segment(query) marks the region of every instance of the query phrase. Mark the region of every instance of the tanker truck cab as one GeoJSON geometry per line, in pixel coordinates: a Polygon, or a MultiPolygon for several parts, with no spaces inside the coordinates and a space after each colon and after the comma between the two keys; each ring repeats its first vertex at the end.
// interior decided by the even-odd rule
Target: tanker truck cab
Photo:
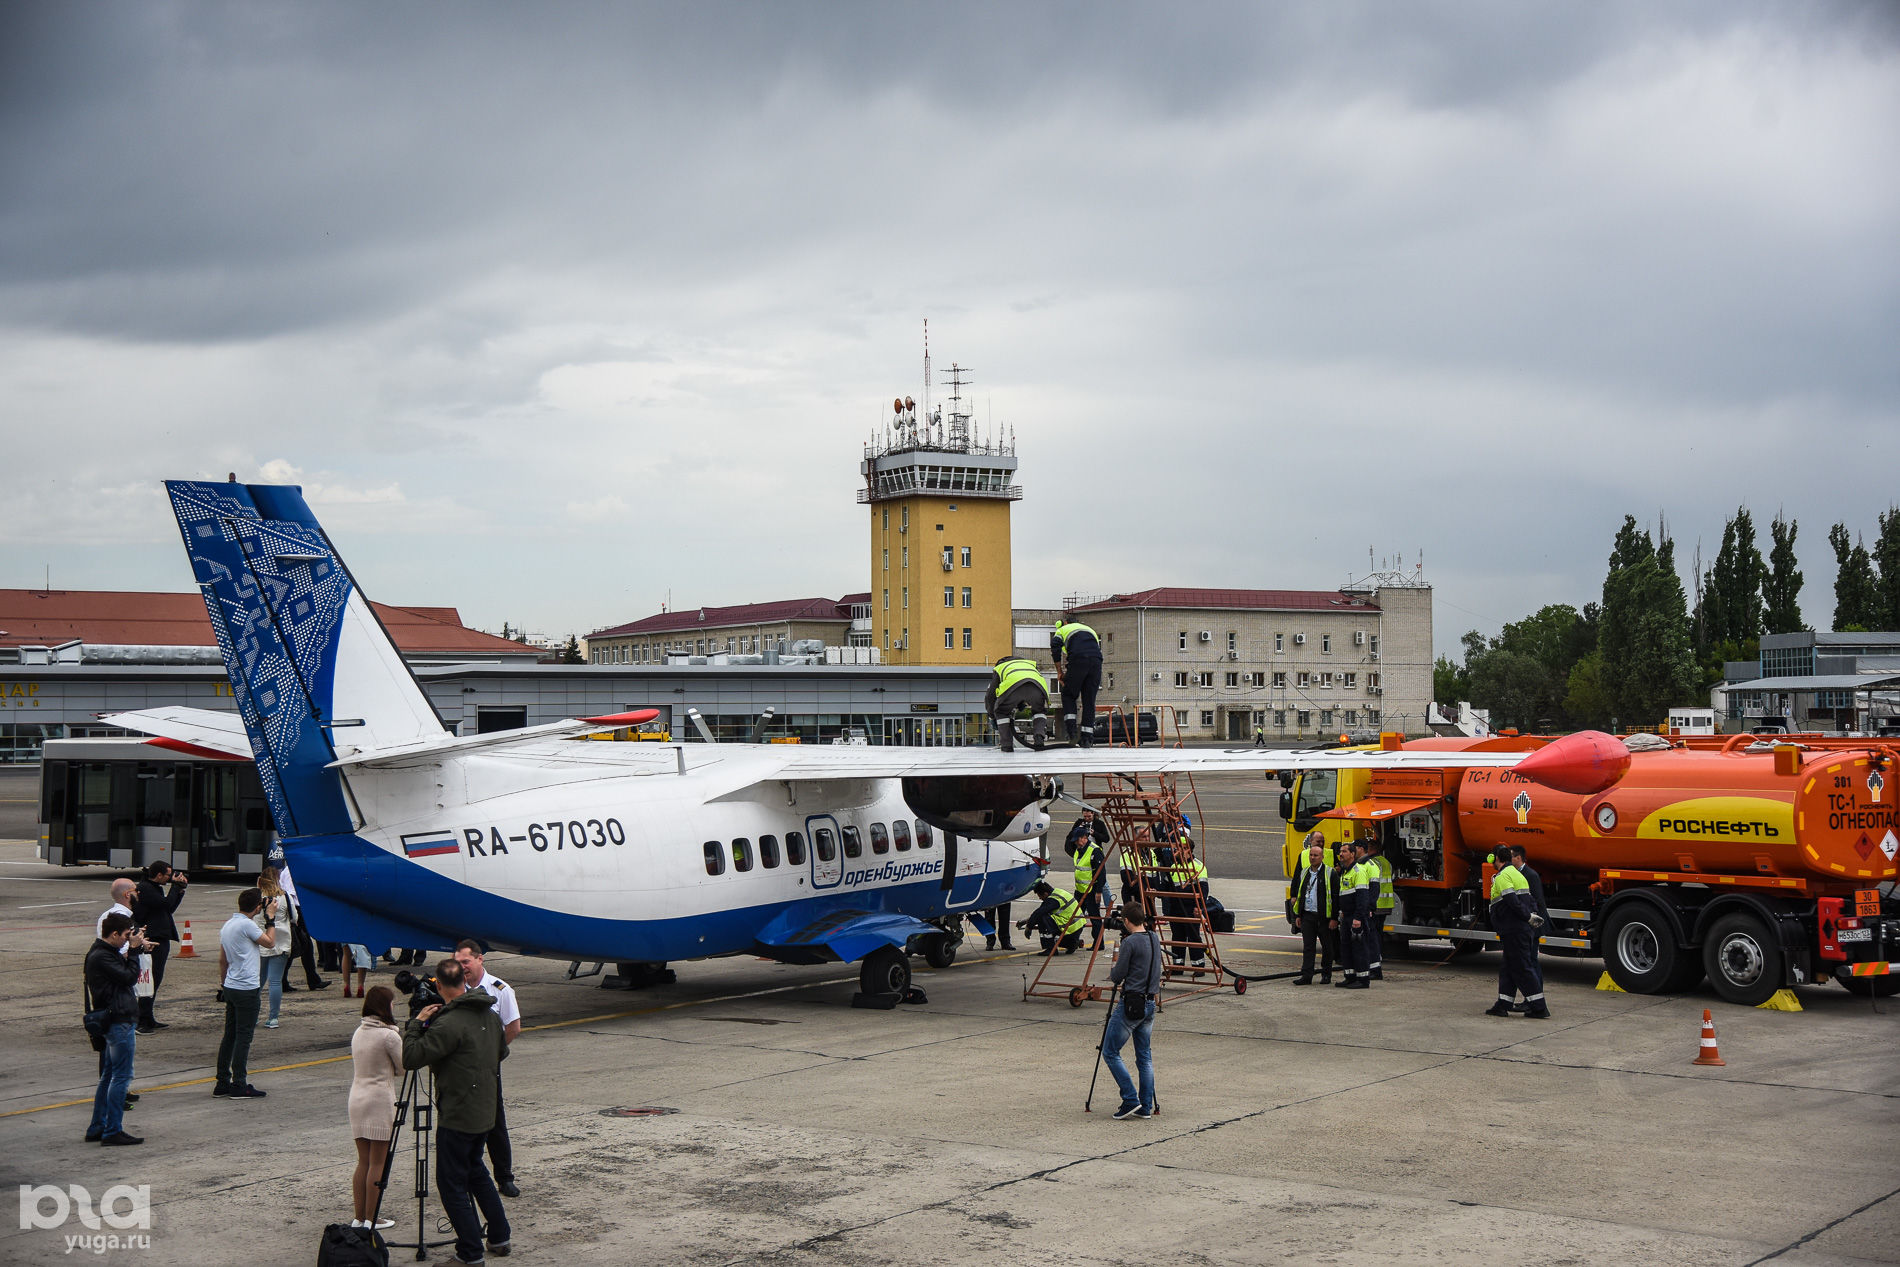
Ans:
{"type": "MultiPolygon", "coordinates": [[[[1308,770],[1296,775],[1284,771],[1280,775],[1279,815],[1287,824],[1283,841],[1283,876],[1292,877],[1297,860],[1304,854],[1306,836],[1317,828],[1325,835],[1325,864],[1334,866],[1336,845],[1356,838],[1353,822],[1327,816],[1327,812],[1367,797],[1372,772],[1364,769],[1308,770]]],[[[1379,744],[1352,745],[1352,750],[1377,751],[1379,744]]]]}

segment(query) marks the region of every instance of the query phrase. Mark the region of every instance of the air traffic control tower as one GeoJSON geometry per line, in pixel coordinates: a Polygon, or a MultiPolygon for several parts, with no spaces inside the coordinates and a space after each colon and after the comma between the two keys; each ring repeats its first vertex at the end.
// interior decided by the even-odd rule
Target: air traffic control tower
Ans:
{"type": "MultiPolygon", "coordinates": [[[[892,665],[987,665],[1012,650],[1010,503],[1021,498],[1013,436],[975,438],[961,390],[970,383],[966,368],[952,365],[949,401],[933,409],[906,398],[895,400],[892,419],[865,447],[861,470],[866,482],[857,499],[871,508],[871,639],[892,665]]],[[[929,392],[929,358],[925,356],[926,397],[929,392]]]]}

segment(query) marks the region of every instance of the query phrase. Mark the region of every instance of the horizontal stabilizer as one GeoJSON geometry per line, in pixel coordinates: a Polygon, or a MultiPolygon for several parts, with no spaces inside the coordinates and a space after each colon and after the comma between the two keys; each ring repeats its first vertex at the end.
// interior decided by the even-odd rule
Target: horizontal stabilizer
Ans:
{"type": "Polygon", "coordinates": [[[331,768],[346,767],[375,768],[435,760],[479,750],[506,748],[549,739],[574,738],[642,725],[659,717],[658,709],[644,709],[582,719],[571,719],[535,726],[463,737],[440,737],[417,743],[353,752],[329,763],[331,768]]]}
{"type": "Polygon", "coordinates": [[[915,917],[899,913],[848,909],[814,910],[812,903],[790,907],[756,936],[761,949],[773,957],[795,962],[811,962],[832,956],[843,962],[855,961],[884,945],[904,949],[911,936],[942,932],[939,928],[915,917]],[[823,949],[828,955],[812,953],[823,949]]]}
{"type": "Polygon", "coordinates": [[[179,706],[171,706],[102,716],[100,720],[107,724],[230,757],[253,758],[252,746],[243,720],[236,714],[179,706]]]}

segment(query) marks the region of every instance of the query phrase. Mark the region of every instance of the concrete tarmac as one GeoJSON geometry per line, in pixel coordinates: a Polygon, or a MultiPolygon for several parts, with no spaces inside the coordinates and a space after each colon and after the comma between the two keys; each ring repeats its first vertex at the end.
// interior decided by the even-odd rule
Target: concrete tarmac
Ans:
{"type": "MultiPolygon", "coordinates": [[[[1020,997],[1034,958],[984,950],[974,937],[950,970],[916,969],[929,1002],[888,1012],[852,1010],[853,967],[787,967],[744,957],[679,965],[679,984],[631,994],[564,979],[565,964],[495,955],[489,966],[518,988],[528,1024],[504,1070],[521,1197],[509,1203],[516,1260],[528,1263],[1155,1263],[1850,1263],[1900,1260],[1900,1002],[1874,1007],[1833,986],[1803,991],[1800,1015],[1727,1007],[1707,993],[1653,998],[1596,991],[1597,961],[1545,958],[1552,1020],[1490,1019],[1496,956],[1448,962],[1443,945],[1387,962],[1385,982],[1364,993],[1270,982],[1169,1004],[1154,1032],[1162,1114],[1151,1120],[1113,1121],[1116,1093],[1104,1071],[1091,1114],[1082,1110],[1105,1007],[1020,997]],[[1725,1068],[1693,1067],[1703,1007],[1713,1006],[1725,1068]],[[655,1116],[604,1116],[624,1106],[672,1110],[655,1116]]],[[[251,1071],[269,1099],[230,1103],[210,1096],[222,1009],[213,1003],[217,928],[234,904],[234,886],[195,884],[179,914],[191,918],[201,957],[172,963],[157,1009],[172,1028],[138,1040],[134,1149],[84,1145],[96,1064],[79,1025],[80,965],[109,877],[44,867],[20,840],[0,843],[0,994],[9,1023],[0,1075],[0,1181],[9,1185],[149,1185],[153,1214],[140,1264],[308,1262],[326,1223],[349,1218],[348,1043],[360,1006],[335,988],[287,995],[282,1029],[257,1032],[251,1071]]],[[[1226,939],[1225,958],[1251,974],[1295,968],[1273,880],[1216,880],[1252,937],[1226,939]]],[[[98,1237],[75,1216],[55,1230],[0,1218],[0,1264],[70,1261],[67,1236],[98,1237]]],[[[400,1150],[389,1205],[402,1240],[416,1232],[412,1154],[400,1150]]],[[[430,1197],[425,1230],[439,1239],[440,1209],[430,1197]]],[[[1279,824],[1270,810],[1251,819],[1265,837],[1279,824]]],[[[1086,956],[1056,961],[1073,981],[1086,956]]]]}

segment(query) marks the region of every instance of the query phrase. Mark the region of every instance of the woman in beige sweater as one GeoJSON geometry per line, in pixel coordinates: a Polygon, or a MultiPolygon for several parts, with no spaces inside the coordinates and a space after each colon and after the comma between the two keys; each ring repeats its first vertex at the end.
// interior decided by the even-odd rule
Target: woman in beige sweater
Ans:
{"type": "Polygon", "coordinates": [[[349,1120],[358,1158],[352,1181],[354,1210],[353,1227],[392,1227],[394,1220],[374,1218],[379,1202],[378,1184],[382,1177],[393,1130],[396,1101],[403,1077],[401,1033],[392,1016],[394,993],[387,985],[371,988],[363,1004],[362,1020],[351,1041],[354,1075],[349,1098],[349,1120]]]}

